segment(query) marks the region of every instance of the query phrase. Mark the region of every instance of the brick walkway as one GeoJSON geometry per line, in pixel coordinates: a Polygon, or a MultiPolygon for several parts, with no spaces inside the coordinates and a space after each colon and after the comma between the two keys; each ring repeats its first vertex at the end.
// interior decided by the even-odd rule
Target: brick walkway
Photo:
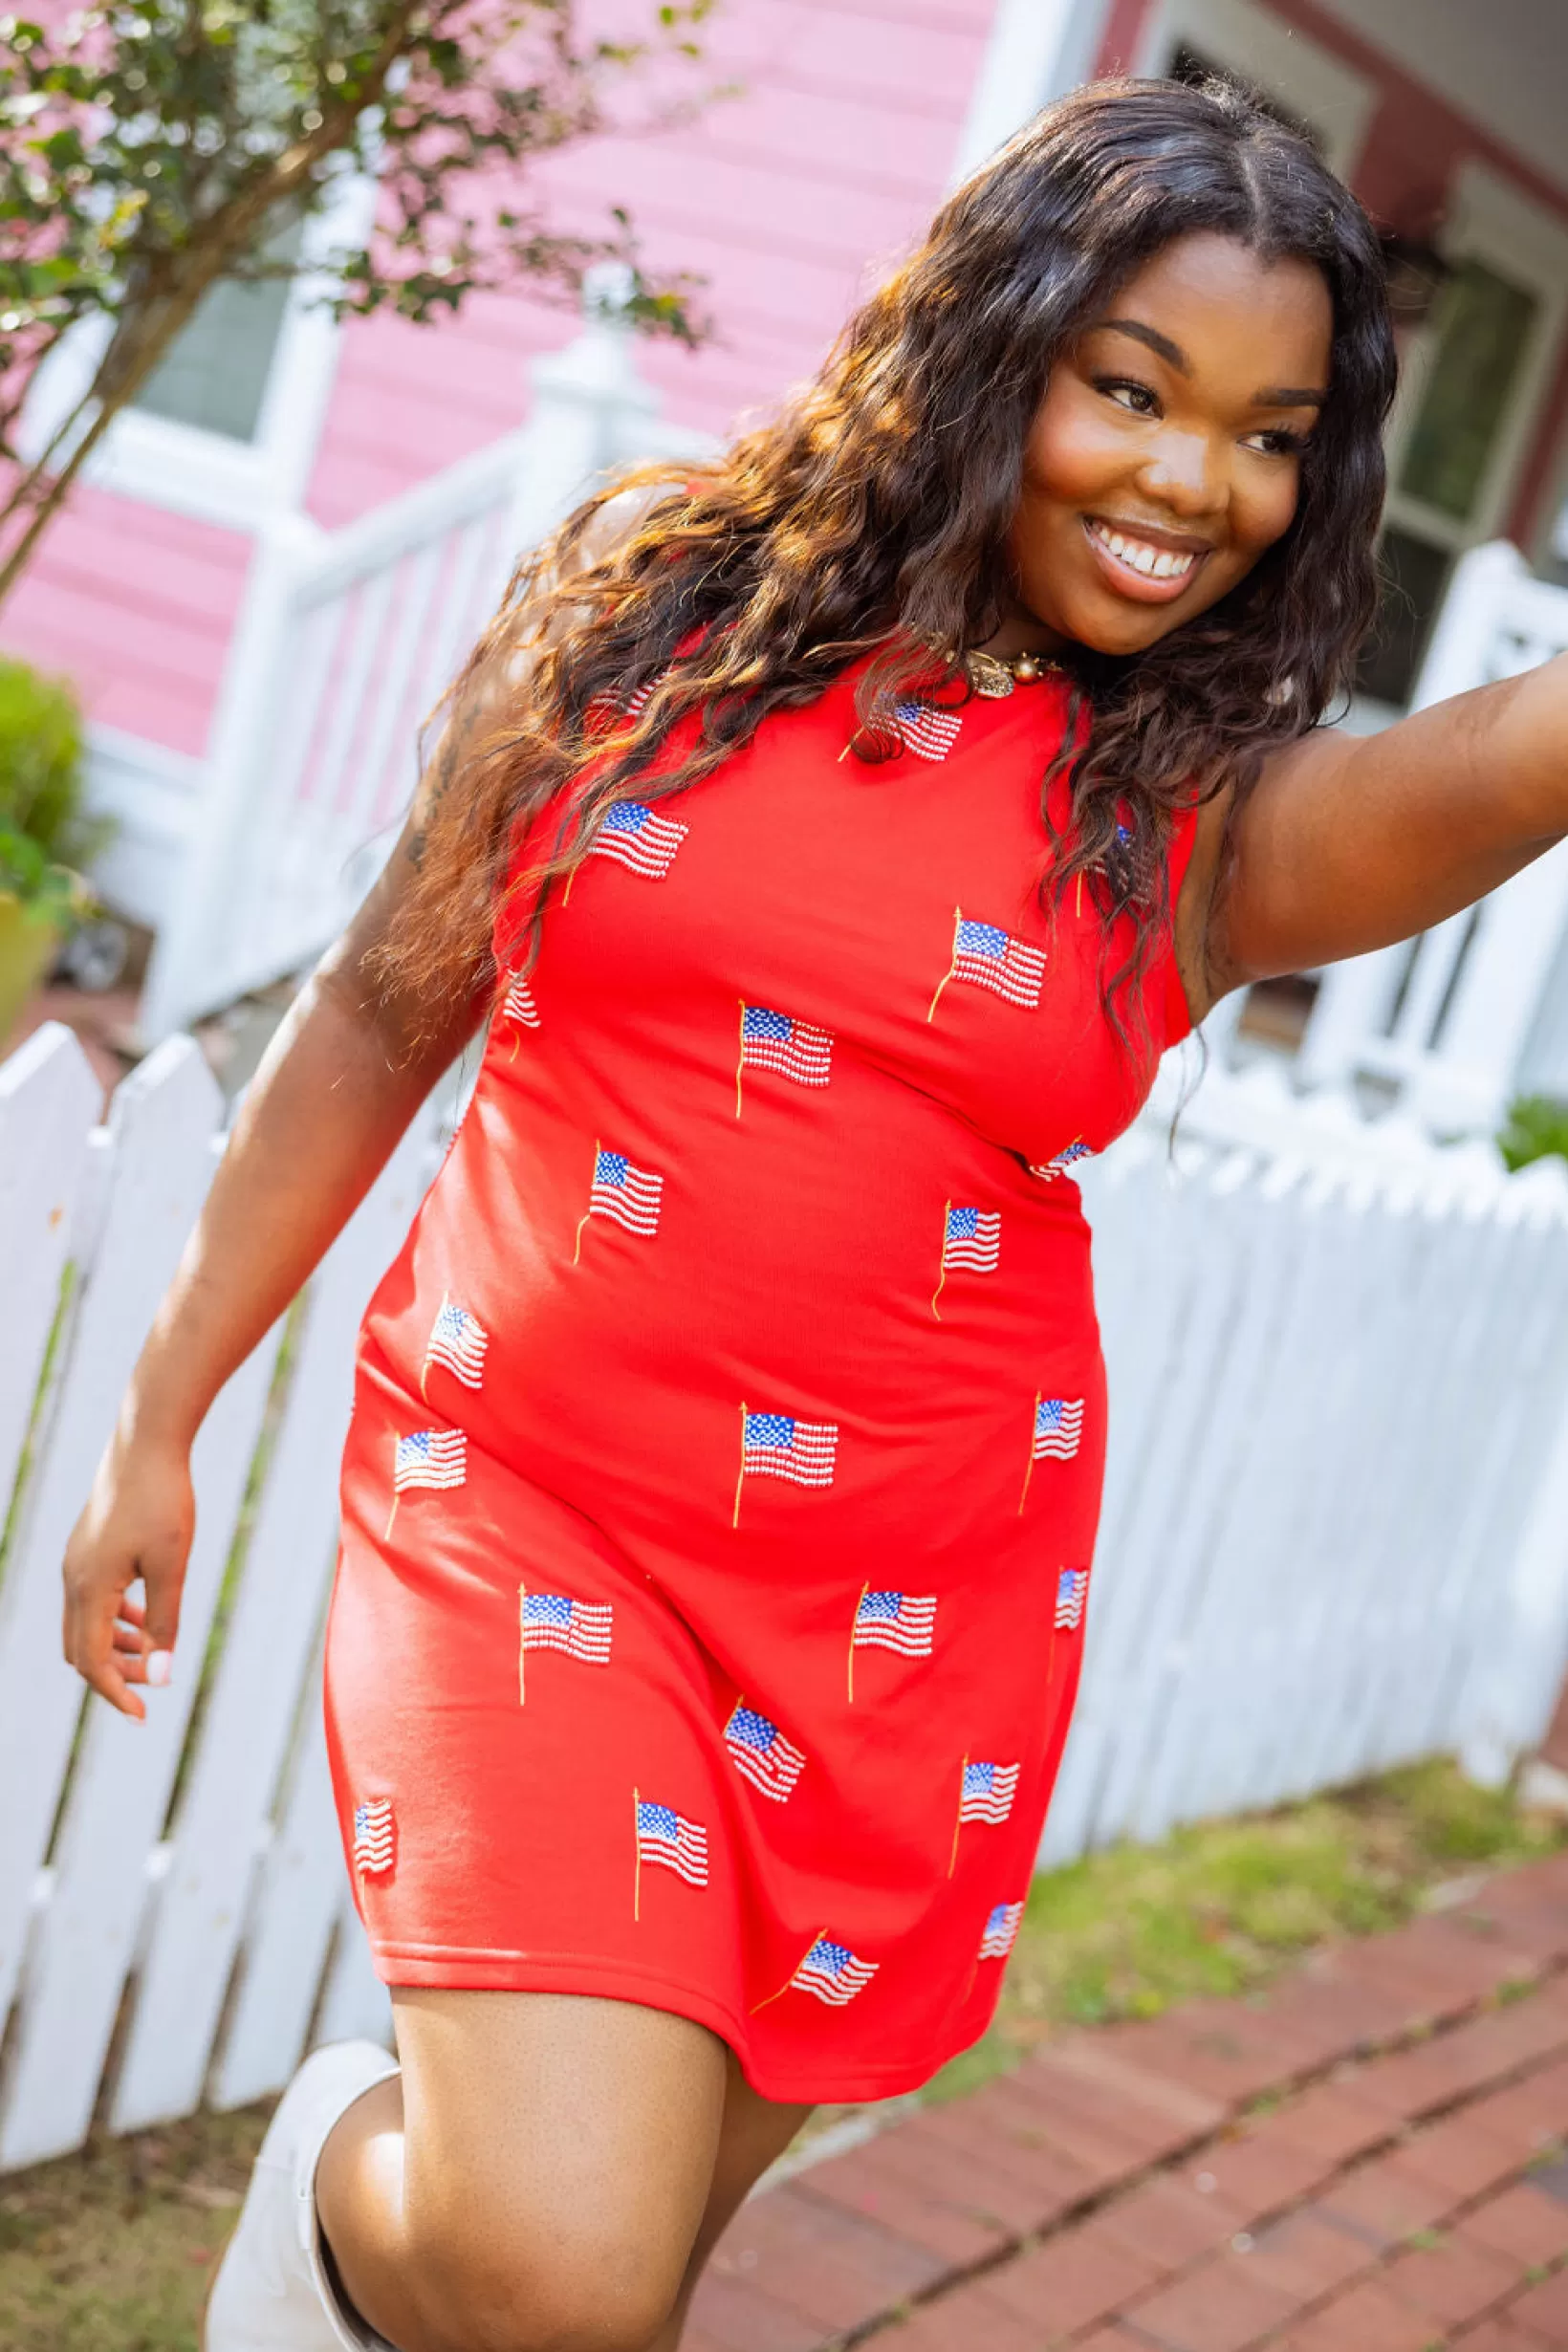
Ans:
{"type": "Polygon", "coordinates": [[[1155,2019],[1053,2038],[1005,2080],[900,2120],[863,2146],[825,2161],[751,2201],[726,2236],[700,2291],[682,2352],[813,2352],[870,2336],[884,2352],[1236,2352],[1262,2344],[1287,2352],[1563,2352],[1568,2335],[1568,1855],[1495,1877],[1464,1906],[1319,1954],[1255,2001],[1202,2003],[1155,2019]]]}

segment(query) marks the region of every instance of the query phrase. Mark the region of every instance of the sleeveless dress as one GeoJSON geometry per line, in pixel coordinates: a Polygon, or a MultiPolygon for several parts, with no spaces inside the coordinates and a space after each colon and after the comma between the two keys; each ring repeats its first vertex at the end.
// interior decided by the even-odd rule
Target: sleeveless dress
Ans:
{"type": "MultiPolygon", "coordinates": [[[[545,922],[534,969],[503,981],[475,1091],[440,1174],[364,1317],[342,1476],[342,1546],[327,1640],[327,1728],[341,1829],[377,1968],[388,1984],[574,1993],[631,2000],[687,2015],[724,2037],[759,2094],[785,2102],[862,2100],[910,2090],[986,2030],[1020,1919],[1078,1678],[1107,1419],[1086,1228],[1070,1170],[1135,1117],[1153,1060],[1126,1048],[1101,1005],[1105,934],[1088,890],[1041,906],[1040,780],[1068,722],[1060,678],[955,708],[905,706],[903,754],[879,767],[844,755],[857,722],[848,672],[809,708],[770,717],[749,747],[679,796],[619,807],[545,922]]],[[[1152,1047],[1185,1034],[1188,1016],[1167,943],[1143,984],[1152,1047]]],[[[1172,898],[1191,844],[1187,817],[1170,847],[1172,898]]],[[[502,924],[497,953],[515,972],[519,937],[502,924]]]]}

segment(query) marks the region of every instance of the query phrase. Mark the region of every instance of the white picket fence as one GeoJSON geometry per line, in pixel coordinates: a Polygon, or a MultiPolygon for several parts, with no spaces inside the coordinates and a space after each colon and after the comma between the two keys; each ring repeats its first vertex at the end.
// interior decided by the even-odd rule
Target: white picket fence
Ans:
{"type": "MultiPolygon", "coordinates": [[[[1255,1085],[1229,1098],[1231,1141],[1190,1143],[1178,1181],[1155,1120],[1086,1173],[1113,1393],[1113,1441],[1083,1694],[1044,1849],[1050,1862],[1210,1813],[1264,1804],[1440,1749],[1495,1774],[1541,1732],[1568,1650],[1568,1193],[1560,1171],[1504,1178],[1485,1154],[1439,1155],[1412,1130],[1380,1139],[1276,1105],[1255,1085]]],[[[188,1039],[169,1039],[117,1090],[106,1126],[96,1126],[98,1089],[73,1036],[47,1028],[0,1069],[0,1499],[18,1490],[0,1569],[0,2024],[10,2017],[0,2098],[0,2170],[78,2146],[96,2114],[122,2131],[280,2086],[311,2039],[385,2028],[386,2009],[352,1909],[328,1790],[318,1703],[318,1640],[336,1543],[336,1488],[358,1318],[436,1163],[443,1122],[434,1110],[398,1153],[281,1332],[273,1332],[224,1392],[197,1446],[198,1520],[174,1680],[141,1728],[83,1695],[59,1657],[59,1562],[136,1352],[209,1180],[218,1148],[219,1094],[188,1039]]]]}
{"type": "Polygon", "coordinates": [[[632,336],[599,283],[581,334],[563,351],[534,361],[530,422],[331,534],[300,513],[280,513],[260,529],[205,760],[198,821],[157,946],[138,1018],[145,1039],[155,1040],[314,961],[367,890],[415,791],[419,730],[495,607],[517,555],[538,543],[598,475],[635,457],[688,454],[708,446],[705,437],[668,424],[636,368],[632,336]]]}

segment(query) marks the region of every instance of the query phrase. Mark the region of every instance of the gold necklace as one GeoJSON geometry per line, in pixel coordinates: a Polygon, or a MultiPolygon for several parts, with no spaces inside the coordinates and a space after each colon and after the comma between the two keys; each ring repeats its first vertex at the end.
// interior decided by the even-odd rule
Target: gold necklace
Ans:
{"type": "Polygon", "coordinates": [[[1060,671],[1061,665],[1046,657],[1027,650],[1011,656],[998,657],[977,649],[964,651],[962,660],[974,692],[985,699],[1000,699],[1012,695],[1016,685],[1034,684],[1050,672],[1060,671]]]}

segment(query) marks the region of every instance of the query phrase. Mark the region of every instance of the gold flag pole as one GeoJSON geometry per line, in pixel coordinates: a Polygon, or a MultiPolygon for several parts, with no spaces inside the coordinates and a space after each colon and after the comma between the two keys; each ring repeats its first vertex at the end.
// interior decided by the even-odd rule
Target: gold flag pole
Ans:
{"type": "Polygon", "coordinates": [[[937,988],[926,1015],[927,1023],[932,1022],[941,995],[956,971],[958,927],[962,921],[961,907],[955,907],[955,927],[949,968],[937,988]]]}
{"type": "Polygon", "coordinates": [[[961,1763],[958,1811],[954,1828],[948,1873],[950,1879],[955,1873],[963,1816],[963,1804],[968,1763],[969,1759],[966,1751],[961,1763]]]}
{"type": "Polygon", "coordinates": [[[1018,1516],[1023,1514],[1030,1487],[1034,1456],[1035,1430],[1039,1405],[1041,1401],[1041,1392],[1036,1392],[1031,1425],[1029,1460],[1018,1510],[1018,1516]]]}
{"type": "Polygon", "coordinates": [[[634,1922],[640,1921],[641,1848],[640,1822],[640,1801],[639,1793],[634,1783],[633,1797],[634,1800],[634,1922]]]}
{"type": "Polygon", "coordinates": [[[518,1596],[518,1694],[520,1707],[526,1702],[525,1677],[526,1673],[526,1603],[527,1596],[526,1583],[520,1581],[518,1596]]]}
{"type": "Polygon", "coordinates": [[[947,1250],[948,1235],[948,1223],[952,1205],[950,1198],[945,1204],[943,1215],[943,1239],[939,1281],[932,1297],[932,1312],[936,1319],[941,1320],[938,1303],[945,1284],[947,1269],[947,1250]]]}
{"type": "Polygon", "coordinates": [[[775,1993],[753,2006],[749,2014],[754,2014],[779,1998],[793,1986],[799,1968],[811,1951],[826,1933],[825,1928],[814,1935],[801,1963],[797,1963],[785,1982],[775,1993]]]}
{"type": "Polygon", "coordinates": [[[848,1655],[847,1684],[848,1688],[848,1703],[854,1705],[853,1678],[855,1646],[855,1634],[859,1620],[859,1610],[869,1589],[868,1580],[862,1584],[852,1622],[851,1637],[848,1655]]]}
{"type": "Polygon", "coordinates": [[[744,1399],[740,1405],[741,1428],[741,1443],[740,1461],[735,1489],[732,1517],[732,1529],[738,1529],[738,1522],[745,1468],[746,1424],[748,1408],[744,1399]]]}
{"type": "Polygon", "coordinates": [[[745,1037],[744,1025],[746,1007],[744,997],[738,1001],[740,1005],[739,1036],[739,1055],[736,1067],[736,1102],[735,1116],[738,1121],[742,1114],[743,1091],[743,1076],[745,1057],[745,1037]]]}
{"type": "Polygon", "coordinates": [[[592,1186],[597,1177],[597,1167],[600,1150],[600,1140],[596,1137],[594,1146],[593,1172],[591,1176],[590,1204],[577,1226],[573,1262],[575,1267],[579,1261],[582,1232],[592,1213],[592,1186]]]}

